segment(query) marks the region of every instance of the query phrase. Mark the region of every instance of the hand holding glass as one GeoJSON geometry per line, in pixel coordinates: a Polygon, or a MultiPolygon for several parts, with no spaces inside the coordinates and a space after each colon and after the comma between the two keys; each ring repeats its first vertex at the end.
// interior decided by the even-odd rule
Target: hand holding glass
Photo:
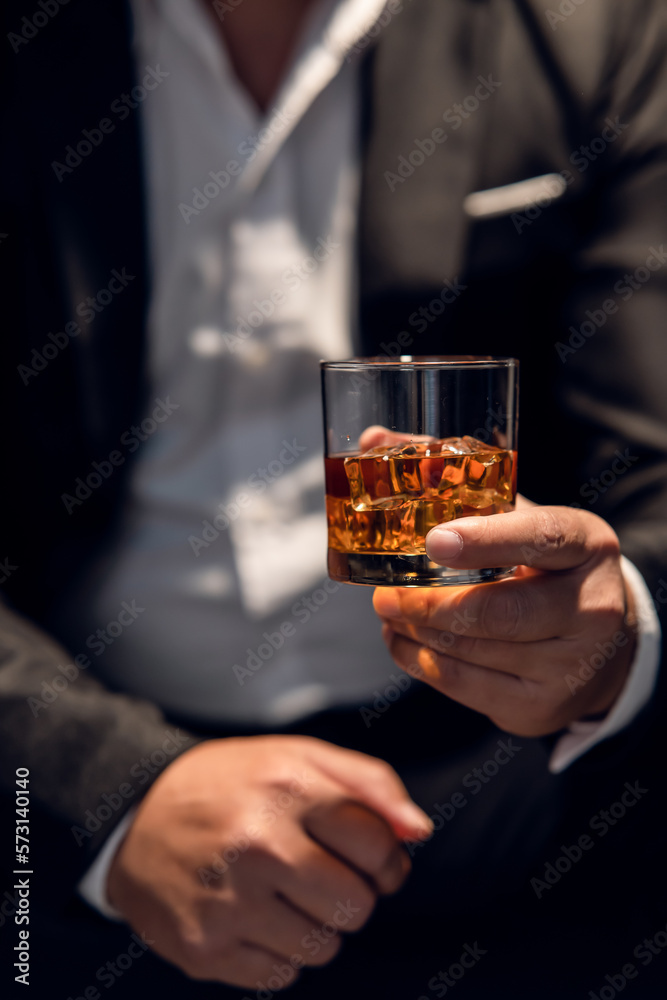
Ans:
{"type": "Polygon", "coordinates": [[[514,510],[516,491],[516,462],[518,362],[510,358],[434,357],[407,357],[392,360],[357,359],[321,363],[323,391],[329,576],[335,580],[359,584],[413,586],[476,583],[500,578],[512,572],[512,568],[495,567],[471,570],[459,570],[441,566],[428,559],[424,539],[432,527],[459,517],[480,516],[514,510]]]}

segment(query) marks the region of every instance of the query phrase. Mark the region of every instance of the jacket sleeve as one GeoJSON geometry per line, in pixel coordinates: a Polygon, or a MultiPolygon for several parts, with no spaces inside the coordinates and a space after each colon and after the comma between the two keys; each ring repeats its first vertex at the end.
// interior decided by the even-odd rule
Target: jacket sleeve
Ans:
{"type": "MultiPolygon", "coordinates": [[[[588,139],[571,159],[575,173],[588,174],[590,236],[581,242],[574,259],[574,278],[564,303],[560,328],[564,333],[554,346],[561,370],[557,384],[560,406],[577,428],[584,446],[572,445],[579,458],[573,503],[608,520],[619,535],[622,551],[642,573],[665,632],[667,603],[667,14],[664,5],[647,0],[632,11],[620,8],[597,96],[597,114],[588,139]]],[[[596,766],[608,755],[624,759],[635,748],[646,747],[662,727],[667,695],[665,652],[653,698],[629,728],[575,766],[596,766]]]]}
{"type": "Polygon", "coordinates": [[[159,710],[147,702],[111,692],[69,658],[67,652],[33,624],[3,605],[0,609],[0,729],[3,734],[3,751],[0,757],[0,785],[3,797],[14,803],[17,769],[27,769],[30,807],[30,852],[49,867],[49,881],[55,880],[67,895],[127,810],[136,803],[166,766],[199,740],[168,724],[159,710]]]}
{"type": "MultiPolygon", "coordinates": [[[[69,342],[64,333],[80,318],[75,305],[98,286],[95,253],[121,245],[113,266],[142,267],[141,212],[135,209],[139,173],[131,186],[132,164],[138,164],[138,119],[132,117],[75,175],[59,183],[51,166],[82,131],[109,112],[111,98],[131,88],[133,68],[126,4],[109,3],[95,9],[73,3],[0,64],[2,134],[7,138],[7,154],[0,164],[0,294],[3,304],[3,363],[0,367],[0,462],[4,475],[1,497],[0,582],[6,601],[0,604],[0,795],[14,811],[17,769],[29,769],[30,851],[37,872],[64,901],[118,822],[168,764],[197,741],[169,724],[155,705],[108,690],[94,676],[84,657],[71,655],[34,623],[47,621],[45,612],[109,528],[110,512],[118,509],[123,469],[105,483],[76,515],[68,516],[60,497],[91,463],[116,447],[120,432],[132,422],[124,411],[108,431],[100,413],[101,391],[86,365],[91,343],[106,335],[111,346],[100,365],[114,400],[134,399],[133,371],[140,369],[131,345],[141,340],[142,308],[139,277],[106,322],[106,313],[69,342]],[[96,244],[81,242],[79,223],[68,207],[76,201],[93,221],[96,244]],[[103,61],[94,40],[112,37],[110,59],[103,61]],[[110,216],[119,220],[115,231],[101,215],[111,201],[110,216]],[[96,171],[107,171],[106,185],[96,187],[96,171]],[[87,86],[84,68],[90,58],[94,65],[87,86]],[[121,366],[122,383],[111,362],[121,366]],[[67,90],[74,79],[76,95],[67,90]]],[[[28,6],[11,0],[0,15],[6,33],[15,30],[28,6]]]]}

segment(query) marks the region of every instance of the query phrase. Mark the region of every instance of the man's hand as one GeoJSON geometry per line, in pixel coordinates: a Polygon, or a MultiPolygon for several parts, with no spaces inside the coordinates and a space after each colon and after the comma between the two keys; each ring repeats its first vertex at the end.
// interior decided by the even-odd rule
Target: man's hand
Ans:
{"type": "Polygon", "coordinates": [[[475,586],[416,588],[376,588],[374,608],[384,623],[383,635],[397,664],[455,700],[488,716],[501,729],[527,737],[555,732],[574,721],[606,712],[615,701],[626,679],[635,649],[634,617],[622,575],[618,539],[608,523],[590,512],[565,507],[537,507],[522,499],[518,512],[463,518],[432,529],[426,541],[428,555],[434,562],[455,568],[519,566],[513,578],[475,586]]]}
{"type": "Polygon", "coordinates": [[[145,934],[155,951],[193,977],[251,988],[280,971],[285,986],[296,980],[300,966],[325,964],[340,950],[342,932],[357,931],[369,918],[378,895],[396,892],[411,867],[400,840],[428,835],[432,828],[429,818],[412,802],[394,771],[385,762],[311,738],[277,736],[214,740],[198,745],[170,764],[148,792],[112,864],[107,885],[109,900],[136,930],[145,934]]]}

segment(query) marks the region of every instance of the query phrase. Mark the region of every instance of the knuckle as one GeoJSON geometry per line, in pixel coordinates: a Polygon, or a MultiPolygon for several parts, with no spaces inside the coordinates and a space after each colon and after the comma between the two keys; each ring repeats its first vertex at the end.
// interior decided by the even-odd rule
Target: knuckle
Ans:
{"type": "Polygon", "coordinates": [[[397,845],[394,837],[390,830],[384,828],[376,839],[374,846],[374,859],[371,873],[376,880],[381,879],[384,881],[392,878],[393,873],[397,870],[399,863],[397,852],[397,845]]]}
{"type": "Polygon", "coordinates": [[[611,633],[616,631],[625,619],[626,611],[626,596],[623,581],[620,575],[613,577],[605,573],[593,574],[583,590],[583,600],[590,613],[596,629],[603,633],[611,633]]]}
{"type": "Polygon", "coordinates": [[[562,548],[566,540],[562,525],[555,513],[548,509],[539,509],[536,515],[536,521],[534,546],[540,554],[553,554],[562,548]]]}
{"type": "Polygon", "coordinates": [[[430,622],[432,611],[429,597],[428,588],[423,588],[423,593],[417,588],[404,595],[401,597],[402,605],[411,623],[420,626],[428,626],[430,622]]]}
{"type": "Polygon", "coordinates": [[[592,538],[598,551],[611,554],[620,555],[620,541],[614,529],[605,519],[591,511],[579,511],[578,515],[583,515],[584,519],[579,526],[582,533],[592,538]]]}
{"type": "Polygon", "coordinates": [[[271,831],[258,822],[252,830],[254,837],[250,840],[248,849],[244,852],[248,860],[248,864],[254,866],[258,864],[283,867],[289,865],[291,859],[282,840],[276,837],[271,838],[271,831]]]}
{"type": "Polygon", "coordinates": [[[530,724],[535,736],[545,735],[556,731],[562,727],[561,716],[562,712],[558,705],[545,704],[533,713],[530,724]]]}
{"type": "Polygon", "coordinates": [[[382,877],[381,891],[386,894],[392,894],[398,890],[403,884],[408,874],[408,870],[402,859],[401,854],[395,847],[383,870],[382,877]]]}
{"type": "Polygon", "coordinates": [[[440,631],[431,644],[435,651],[441,653],[447,653],[458,645],[457,637],[452,631],[445,629],[440,631]]]}
{"type": "Polygon", "coordinates": [[[469,662],[476,663],[481,657],[482,663],[485,655],[488,654],[488,640],[482,638],[460,637],[456,637],[454,642],[450,646],[447,652],[450,657],[469,662]]]}
{"type": "Polygon", "coordinates": [[[353,932],[362,928],[371,916],[376,904],[377,896],[370,887],[364,884],[359,879],[359,885],[352,890],[346,897],[351,905],[349,907],[350,914],[345,925],[345,930],[353,932]]]}
{"type": "Polygon", "coordinates": [[[198,966],[183,964],[182,968],[190,978],[196,981],[207,981],[216,978],[214,970],[200,966],[198,966]]]}
{"type": "Polygon", "coordinates": [[[323,943],[321,941],[321,935],[318,939],[319,947],[317,951],[312,951],[306,960],[307,964],[313,967],[319,967],[327,964],[337,955],[341,948],[343,942],[340,933],[336,933],[334,936],[330,937],[323,943]]]}
{"type": "Polygon", "coordinates": [[[461,679],[462,673],[462,666],[460,661],[451,656],[440,656],[437,664],[439,679],[446,687],[455,687],[461,679]]]}
{"type": "Polygon", "coordinates": [[[598,544],[598,548],[600,552],[604,557],[616,560],[620,559],[621,553],[621,547],[619,538],[613,528],[603,521],[604,529],[601,533],[600,540],[598,544]]]}
{"type": "Polygon", "coordinates": [[[397,784],[397,776],[395,771],[391,765],[377,757],[368,758],[371,777],[376,782],[388,792],[396,790],[397,784]]]}
{"type": "Polygon", "coordinates": [[[194,936],[185,936],[181,942],[181,949],[182,957],[181,966],[190,977],[197,980],[204,980],[212,978],[229,951],[227,943],[201,933],[194,936]]]}
{"type": "Polygon", "coordinates": [[[615,639],[612,643],[612,637],[616,637],[618,632],[623,631],[624,617],[624,609],[620,604],[614,608],[608,607],[597,616],[597,632],[600,637],[600,641],[609,643],[615,653],[618,648],[615,639]]]}
{"type": "Polygon", "coordinates": [[[480,620],[482,629],[486,637],[499,639],[512,640],[517,636],[528,611],[527,601],[523,589],[501,585],[494,590],[490,588],[480,609],[480,620]]]}
{"type": "Polygon", "coordinates": [[[618,621],[624,617],[626,605],[625,595],[621,584],[617,587],[610,587],[601,597],[599,606],[599,610],[601,614],[612,628],[618,627],[618,621]]]}
{"type": "Polygon", "coordinates": [[[526,706],[524,717],[521,721],[524,731],[521,735],[532,737],[543,736],[557,731],[564,725],[563,715],[567,700],[563,691],[559,688],[547,689],[542,685],[526,684],[526,706]]]}

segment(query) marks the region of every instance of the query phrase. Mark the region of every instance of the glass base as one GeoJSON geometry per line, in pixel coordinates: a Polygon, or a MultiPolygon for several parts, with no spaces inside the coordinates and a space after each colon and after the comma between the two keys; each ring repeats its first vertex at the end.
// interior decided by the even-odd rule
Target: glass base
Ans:
{"type": "Polygon", "coordinates": [[[341,582],[372,586],[399,586],[408,587],[431,586],[448,586],[483,583],[505,578],[512,575],[516,567],[473,569],[454,569],[434,563],[425,554],[405,555],[398,553],[345,553],[328,549],[328,573],[331,579],[341,582]]]}

